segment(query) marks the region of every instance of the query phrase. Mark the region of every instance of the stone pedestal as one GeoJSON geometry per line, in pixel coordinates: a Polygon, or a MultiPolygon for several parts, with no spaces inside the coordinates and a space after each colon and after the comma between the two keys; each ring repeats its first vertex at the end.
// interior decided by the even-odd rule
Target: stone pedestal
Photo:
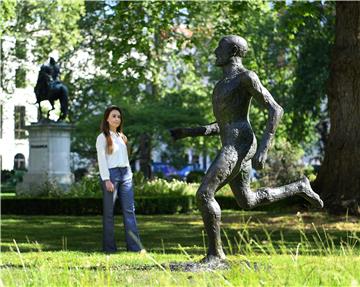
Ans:
{"type": "Polygon", "coordinates": [[[74,177],[70,170],[70,150],[72,125],[66,123],[46,122],[33,123],[26,128],[29,132],[29,162],[28,171],[23,178],[23,182],[19,183],[16,188],[16,193],[21,194],[36,195],[44,192],[49,185],[65,192],[74,181],[74,177]]]}

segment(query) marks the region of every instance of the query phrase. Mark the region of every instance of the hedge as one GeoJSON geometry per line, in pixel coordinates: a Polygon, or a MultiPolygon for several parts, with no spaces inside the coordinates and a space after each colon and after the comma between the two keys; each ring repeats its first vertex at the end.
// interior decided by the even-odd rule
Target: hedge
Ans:
{"type": "MultiPolygon", "coordinates": [[[[98,215],[102,214],[102,198],[19,198],[14,197],[10,198],[1,198],[1,214],[7,214],[45,215],[98,215]]],[[[186,213],[197,209],[195,200],[195,196],[187,195],[163,196],[140,196],[135,198],[135,208],[137,214],[163,214],[186,213]]],[[[273,211],[277,212],[297,208],[303,209],[301,206],[304,201],[300,199],[292,200],[289,199],[267,206],[257,208],[254,210],[273,211]]],[[[228,209],[240,209],[236,202],[235,198],[230,196],[216,196],[216,199],[223,210],[228,209]]],[[[120,204],[116,204],[115,213],[120,215],[121,211],[120,204]]]]}
{"type": "MultiPolygon", "coordinates": [[[[102,198],[2,198],[1,203],[1,214],[17,214],[40,215],[95,215],[102,214],[102,198]]],[[[152,196],[150,197],[140,197],[135,199],[135,208],[137,214],[164,214],[183,213],[192,211],[195,206],[195,198],[192,196],[152,196]]],[[[116,204],[115,209],[115,213],[119,214],[121,211],[120,204],[116,204]]]]}

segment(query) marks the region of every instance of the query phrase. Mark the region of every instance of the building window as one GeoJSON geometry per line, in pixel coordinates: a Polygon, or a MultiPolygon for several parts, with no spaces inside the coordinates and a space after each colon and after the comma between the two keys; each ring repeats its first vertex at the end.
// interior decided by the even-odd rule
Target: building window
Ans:
{"type": "Polygon", "coordinates": [[[15,80],[15,84],[16,88],[25,88],[26,86],[26,72],[25,68],[19,67],[20,68],[16,69],[15,80]]]}
{"type": "Polygon", "coordinates": [[[18,59],[26,59],[26,41],[17,40],[16,42],[15,49],[15,54],[18,59]]]}
{"type": "Polygon", "coordinates": [[[25,156],[22,154],[19,153],[15,155],[14,160],[14,170],[24,170],[25,168],[25,156]]]}
{"type": "Polygon", "coordinates": [[[3,105],[0,105],[0,138],[2,138],[3,130],[3,105]]]}
{"type": "Polygon", "coordinates": [[[22,139],[26,138],[25,121],[25,106],[15,106],[15,139],[22,139]]]}

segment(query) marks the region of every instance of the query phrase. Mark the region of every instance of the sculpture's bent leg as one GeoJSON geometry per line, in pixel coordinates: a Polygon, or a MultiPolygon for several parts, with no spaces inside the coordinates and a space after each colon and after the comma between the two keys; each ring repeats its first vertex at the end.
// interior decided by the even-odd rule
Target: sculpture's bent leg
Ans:
{"type": "Polygon", "coordinates": [[[222,248],[220,232],[221,214],[221,210],[219,205],[215,199],[215,192],[227,183],[237,163],[238,158],[238,154],[233,146],[224,146],[213,162],[204,177],[196,195],[197,197],[197,203],[202,215],[203,220],[208,239],[208,249],[207,256],[201,261],[205,263],[215,260],[225,259],[225,255],[222,248]]]}
{"type": "Polygon", "coordinates": [[[250,159],[243,164],[239,173],[235,178],[231,180],[229,184],[237,202],[240,207],[244,209],[250,209],[256,206],[256,193],[251,191],[250,186],[250,180],[252,165],[250,159]]]}
{"type": "Polygon", "coordinates": [[[250,186],[250,181],[251,161],[248,161],[242,166],[239,174],[229,183],[239,206],[245,209],[250,209],[260,205],[268,204],[274,202],[296,195],[302,196],[314,206],[319,208],[323,208],[323,203],[318,194],[315,193],[311,188],[309,180],[305,177],[297,181],[280,187],[270,188],[267,187],[258,189],[256,192],[251,191],[250,186]]]}

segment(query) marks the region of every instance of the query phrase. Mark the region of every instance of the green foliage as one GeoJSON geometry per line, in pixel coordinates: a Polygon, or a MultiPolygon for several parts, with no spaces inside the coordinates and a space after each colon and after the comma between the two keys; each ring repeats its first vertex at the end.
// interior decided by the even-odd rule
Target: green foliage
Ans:
{"type": "Polygon", "coordinates": [[[172,181],[168,181],[163,179],[156,179],[149,181],[142,185],[137,185],[135,188],[135,192],[136,196],[139,195],[162,195],[166,196],[167,195],[194,195],[196,191],[196,185],[188,184],[185,182],[173,179],[172,181]]]}
{"type": "Polygon", "coordinates": [[[97,176],[83,176],[81,180],[73,184],[70,189],[66,194],[63,195],[66,197],[83,197],[87,198],[92,197],[102,197],[102,193],[100,184],[101,182],[99,177],[97,176]]]}
{"type": "Polygon", "coordinates": [[[63,196],[64,192],[64,190],[55,180],[51,179],[48,179],[43,182],[30,190],[26,190],[22,188],[18,189],[16,189],[16,198],[31,198],[35,197],[44,198],[55,198],[63,196]]]}
{"type": "MultiPolygon", "coordinates": [[[[42,184],[37,187],[36,194],[37,197],[51,198],[56,197],[61,197],[64,192],[64,191],[56,181],[51,179],[45,180],[42,184]]],[[[33,195],[27,193],[23,190],[21,190],[17,192],[16,196],[20,198],[33,197],[33,195]]]]}
{"type": "MultiPolygon", "coordinates": [[[[71,120],[78,123],[73,145],[76,151],[88,156],[94,156],[94,139],[97,132],[89,127],[98,125],[105,106],[111,103],[119,105],[125,110],[125,130],[135,151],[138,145],[138,137],[145,132],[151,135],[155,147],[160,141],[173,146],[167,130],[172,127],[195,126],[213,121],[210,96],[215,82],[219,79],[220,70],[214,67],[213,51],[220,37],[226,34],[239,34],[248,40],[250,47],[249,55],[244,59],[245,66],[255,71],[274,97],[285,108],[285,115],[276,134],[277,138],[287,138],[294,144],[310,144],[316,139],[314,127],[320,112],[320,101],[325,97],[324,83],[327,76],[329,49],[333,39],[333,3],[293,3],[289,5],[277,3],[272,7],[268,3],[259,1],[243,2],[236,1],[199,3],[195,2],[86,2],[86,12],[79,23],[85,39],[78,48],[93,50],[96,66],[105,72],[95,76],[91,81],[83,79],[73,83],[76,96],[70,116],[71,120]],[[84,106],[90,112],[83,115],[84,106]]],[[[181,146],[167,152],[171,155],[181,154],[185,147],[191,146],[198,152],[206,151],[215,152],[220,143],[217,138],[183,139],[181,146]]],[[[261,137],[267,118],[267,113],[254,102],[250,116],[257,137],[261,137]]]]}
{"type": "Polygon", "coordinates": [[[27,54],[26,45],[26,41],[22,41],[18,40],[17,42],[16,40],[15,50],[15,54],[16,58],[23,60],[26,59],[27,54]]]}
{"type": "MultiPolygon", "coordinates": [[[[52,50],[57,49],[61,56],[64,79],[71,91],[69,115],[70,121],[76,123],[72,149],[83,156],[95,158],[94,144],[102,114],[108,104],[120,105],[125,110],[125,130],[135,151],[138,146],[138,138],[143,132],[151,135],[154,146],[160,143],[172,144],[167,129],[174,127],[202,125],[214,121],[211,105],[211,93],[215,82],[220,78],[221,70],[215,67],[213,51],[222,35],[237,34],[247,39],[250,50],[244,61],[245,66],[257,73],[264,85],[284,108],[285,114],[276,134],[277,138],[285,138],[293,144],[308,147],[317,139],[315,126],[324,113],[321,104],[326,94],[325,87],[328,71],[330,48],[334,39],[334,2],[279,2],[247,1],[205,2],[171,1],[160,2],[112,1],[50,1],[47,6],[38,1],[13,1],[7,0],[0,3],[1,33],[15,36],[17,40],[17,58],[24,58],[20,45],[30,36],[36,41],[34,53],[36,61],[45,61],[52,50]],[[89,57],[76,67],[68,61],[78,51],[89,53],[89,57]],[[39,30],[48,32],[37,34],[39,30]],[[97,71],[88,68],[95,66],[97,71]]],[[[191,146],[199,153],[205,151],[215,154],[220,142],[215,138],[184,139],[179,147],[169,148],[169,156],[181,155],[186,147],[191,146]]],[[[249,115],[257,138],[262,135],[268,114],[254,101],[249,115]]]]}
{"type": "Polygon", "coordinates": [[[15,86],[18,88],[25,88],[26,86],[26,74],[27,72],[25,68],[21,67],[16,70],[15,79],[15,86]]]}
{"type": "Polygon", "coordinates": [[[171,181],[159,178],[155,178],[154,180],[146,180],[141,172],[134,172],[134,180],[135,196],[154,196],[163,195],[167,196],[182,195],[195,195],[198,185],[196,184],[190,184],[176,179],[172,179],[171,181]]]}
{"type": "Polygon", "coordinates": [[[259,187],[268,186],[277,186],[289,183],[299,179],[304,175],[308,176],[310,180],[314,180],[313,169],[311,166],[305,166],[301,158],[304,156],[304,150],[300,147],[294,146],[289,142],[284,139],[280,139],[276,141],[274,146],[270,149],[267,162],[263,170],[259,171],[260,178],[257,184],[259,187]]]}
{"type": "MultiPolygon", "coordinates": [[[[82,198],[98,198],[102,197],[99,177],[94,176],[92,177],[88,176],[84,176],[81,180],[72,184],[70,188],[66,191],[54,180],[49,179],[45,181],[45,182],[38,186],[36,193],[37,198],[82,198]]],[[[17,194],[17,197],[22,198],[30,198],[35,196],[24,191],[17,194]]]]}
{"type": "MultiPolygon", "coordinates": [[[[96,151],[95,146],[96,138],[100,132],[100,125],[105,107],[110,105],[110,101],[106,89],[106,79],[100,77],[93,79],[78,79],[74,82],[67,81],[68,88],[74,92],[70,99],[71,103],[70,102],[71,107],[69,110],[69,116],[70,122],[76,123],[71,146],[71,150],[87,158],[96,158],[96,151]]],[[[125,114],[125,126],[127,123],[127,114],[125,114]]],[[[75,71],[68,76],[74,76],[75,71]]]]}
{"type": "Polygon", "coordinates": [[[10,29],[10,24],[16,17],[16,1],[14,0],[4,0],[0,2],[0,37],[2,37],[4,33],[8,33],[10,29]]]}
{"type": "MultiPolygon", "coordinates": [[[[187,21],[186,14],[182,8],[187,7],[187,3],[166,1],[168,2],[119,2],[98,4],[92,3],[86,3],[86,15],[81,19],[80,26],[84,28],[84,34],[92,40],[86,41],[85,45],[94,51],[95,64],[106,72],[106,77],[101,77],[101,80],[94,79],[91,88],[97,100],[103,98],[102,105],[91,105],[93,100],[88,97],[88,93],[80,92],[77,99],[75,109],[70,118],[80,126],[84,123],[84,129],[79,127],[79,133],[75,134],[74,147],[79,150],[84,147],[78,141],[85,142],[86,154],[91,154],[90,146],[94,143],[87,141],[91,132],[93,138],[95,132],[89,131],[84,140],[83,136],[86,132],[86,123],[91,121],[81,119],[81,111],[84,106],[90,106],[100,114],[108,103],[116,104],[124,108],[125,118],[125,131],[129,138],[134,151],[137,147],[137,138],[145,132],[151,135],[155,145],[161,141],[167,143],[171,142],[167,129],[172,127],[202,124],[207,122],[206,117],[211,111],[211,103],[208,99],[208,91],[194,65],[195,58],[189,59],[189,54],[178,53],[182,49],[190,49],[195,46],[188,44],[192,41],[180,29],[182,22],[187,21]],[[101,25],[96,25],[92,31],[88,30],[84,23],[97,22],[101,19],[101,25]]],[[[78,91],[83,89],[82,83],[78,82],[78,91]]]]}
{"type": "Polygon", "coordinates": [[[189,173],[186,178],[186,182],[189,183],[200,183],[205,174],[203,171],[193,171],[189,172],[189,173]]]}
{"type": "Polygon", "coordinates": [[[21,182],[26,171],[27,170],[2,170],[1,173],[1,183],[2,187],[6,187],[7,188],[11,187],[15,188],[17,183],[21,182]]]}
{"type": "Polygon", "coordinates": [[[47,5],[40,1],[33,0],[23,1],[16,1],[6,0],[1,2],[1,7],[0,14],[4,20],[1,26],[1,30],[2,34],[15,37],[17,41],[23,42],[30,37],[35,41],[35,46],[33,51],[36,61],[42,62],[47,60],[49,53],[54,50],[58,50],[61,55],[70,51],[74,48],[81,39],[81,34],[78,28],[77,23],[84,12],[84,1],[80,0],[72,1],[53,0],[48,2],[47,5]]]}
{"type": "Polygon", "coordinates": [[[279,29],[283,35],[289,35],[282,39],[288,44],[290,53],[294,55],[296,61],[293,72],[293,83],[290,89],[290,97],[286,100],[288,113],[292,120],[287,127],[289,137],[293,143],[313,143],[317,136],[314,128],[321,118],[324,109],[321,104],[326,96],[326,82],[329,75],[330,57],[331,47],[334,43],[335,29],[335,2],[295,2],[288,7],[283,7],[277,10],[281,15],[279,25],[279,29]]]}
{"type": "Polygon", "coordinates": [[[78,22],[80,18],[84,13],[84,1],[80,0],[73,1],[53,0],[47,2],[45,6],[43,2],[34,0],[22,1],[5,0],[0,2],[0,35],[3,40],[4,35],[16,38],[16,48],[13,55],[18,59],[29,61],[29,52],[35,57],[36,64],[41,63],[48,59],[49,53],[56,49],[62,57],[65,53],[72,52],[74,48],[83,39],[78,28],[78,22]],[[30,48],[31,51],[25,51],[30,48]],[[31,37],[31,44],[29,41],[31,37]]]}
{"type": "MultiPolygon", "coordinates": [[[[195,195],[198,185],[196,184],[189,184],[183,181],[173,179],[170,181],[158,178],[150,181],[145,179],[141,172],[134,172],[134,191],[135,197],[142,196],[160,196],[195,195]]],[[[62,188],[53,180],[48,180],[40,186],[37,195],[38,197],[51,198],[98,198],[102,197],[101,181],[97,175],[92,176],[84,176],[80,181],[73,183],[68,191],[64,192],[62,188]]],[[[23,193],[18,195],[20,197],[31,197],[27,194],[23,193]]]]}
{"type": "MultiPolygon", "coordinates": [[[[47,215],[101,215],[103,212],[103,203],[102,198],[96,197],[68,197],[54,196],[52,192],[52,197],[35,197],[37,198],[12,197],[2,198],[5,207],[2,210],[2,214],[17,214],[36,215],[40,214],[47,215]]],[[[162,195],[140,196],[135,197],[135,206],[137,214],[169,214],[189,212],[193,210],[195,206],[194,202],[195,200],[194,196],[176,195],[162,195]]],[[[121,207],[118,201],[115,205],[114,210],[115,214],[122,214],[121,207]]]]}

